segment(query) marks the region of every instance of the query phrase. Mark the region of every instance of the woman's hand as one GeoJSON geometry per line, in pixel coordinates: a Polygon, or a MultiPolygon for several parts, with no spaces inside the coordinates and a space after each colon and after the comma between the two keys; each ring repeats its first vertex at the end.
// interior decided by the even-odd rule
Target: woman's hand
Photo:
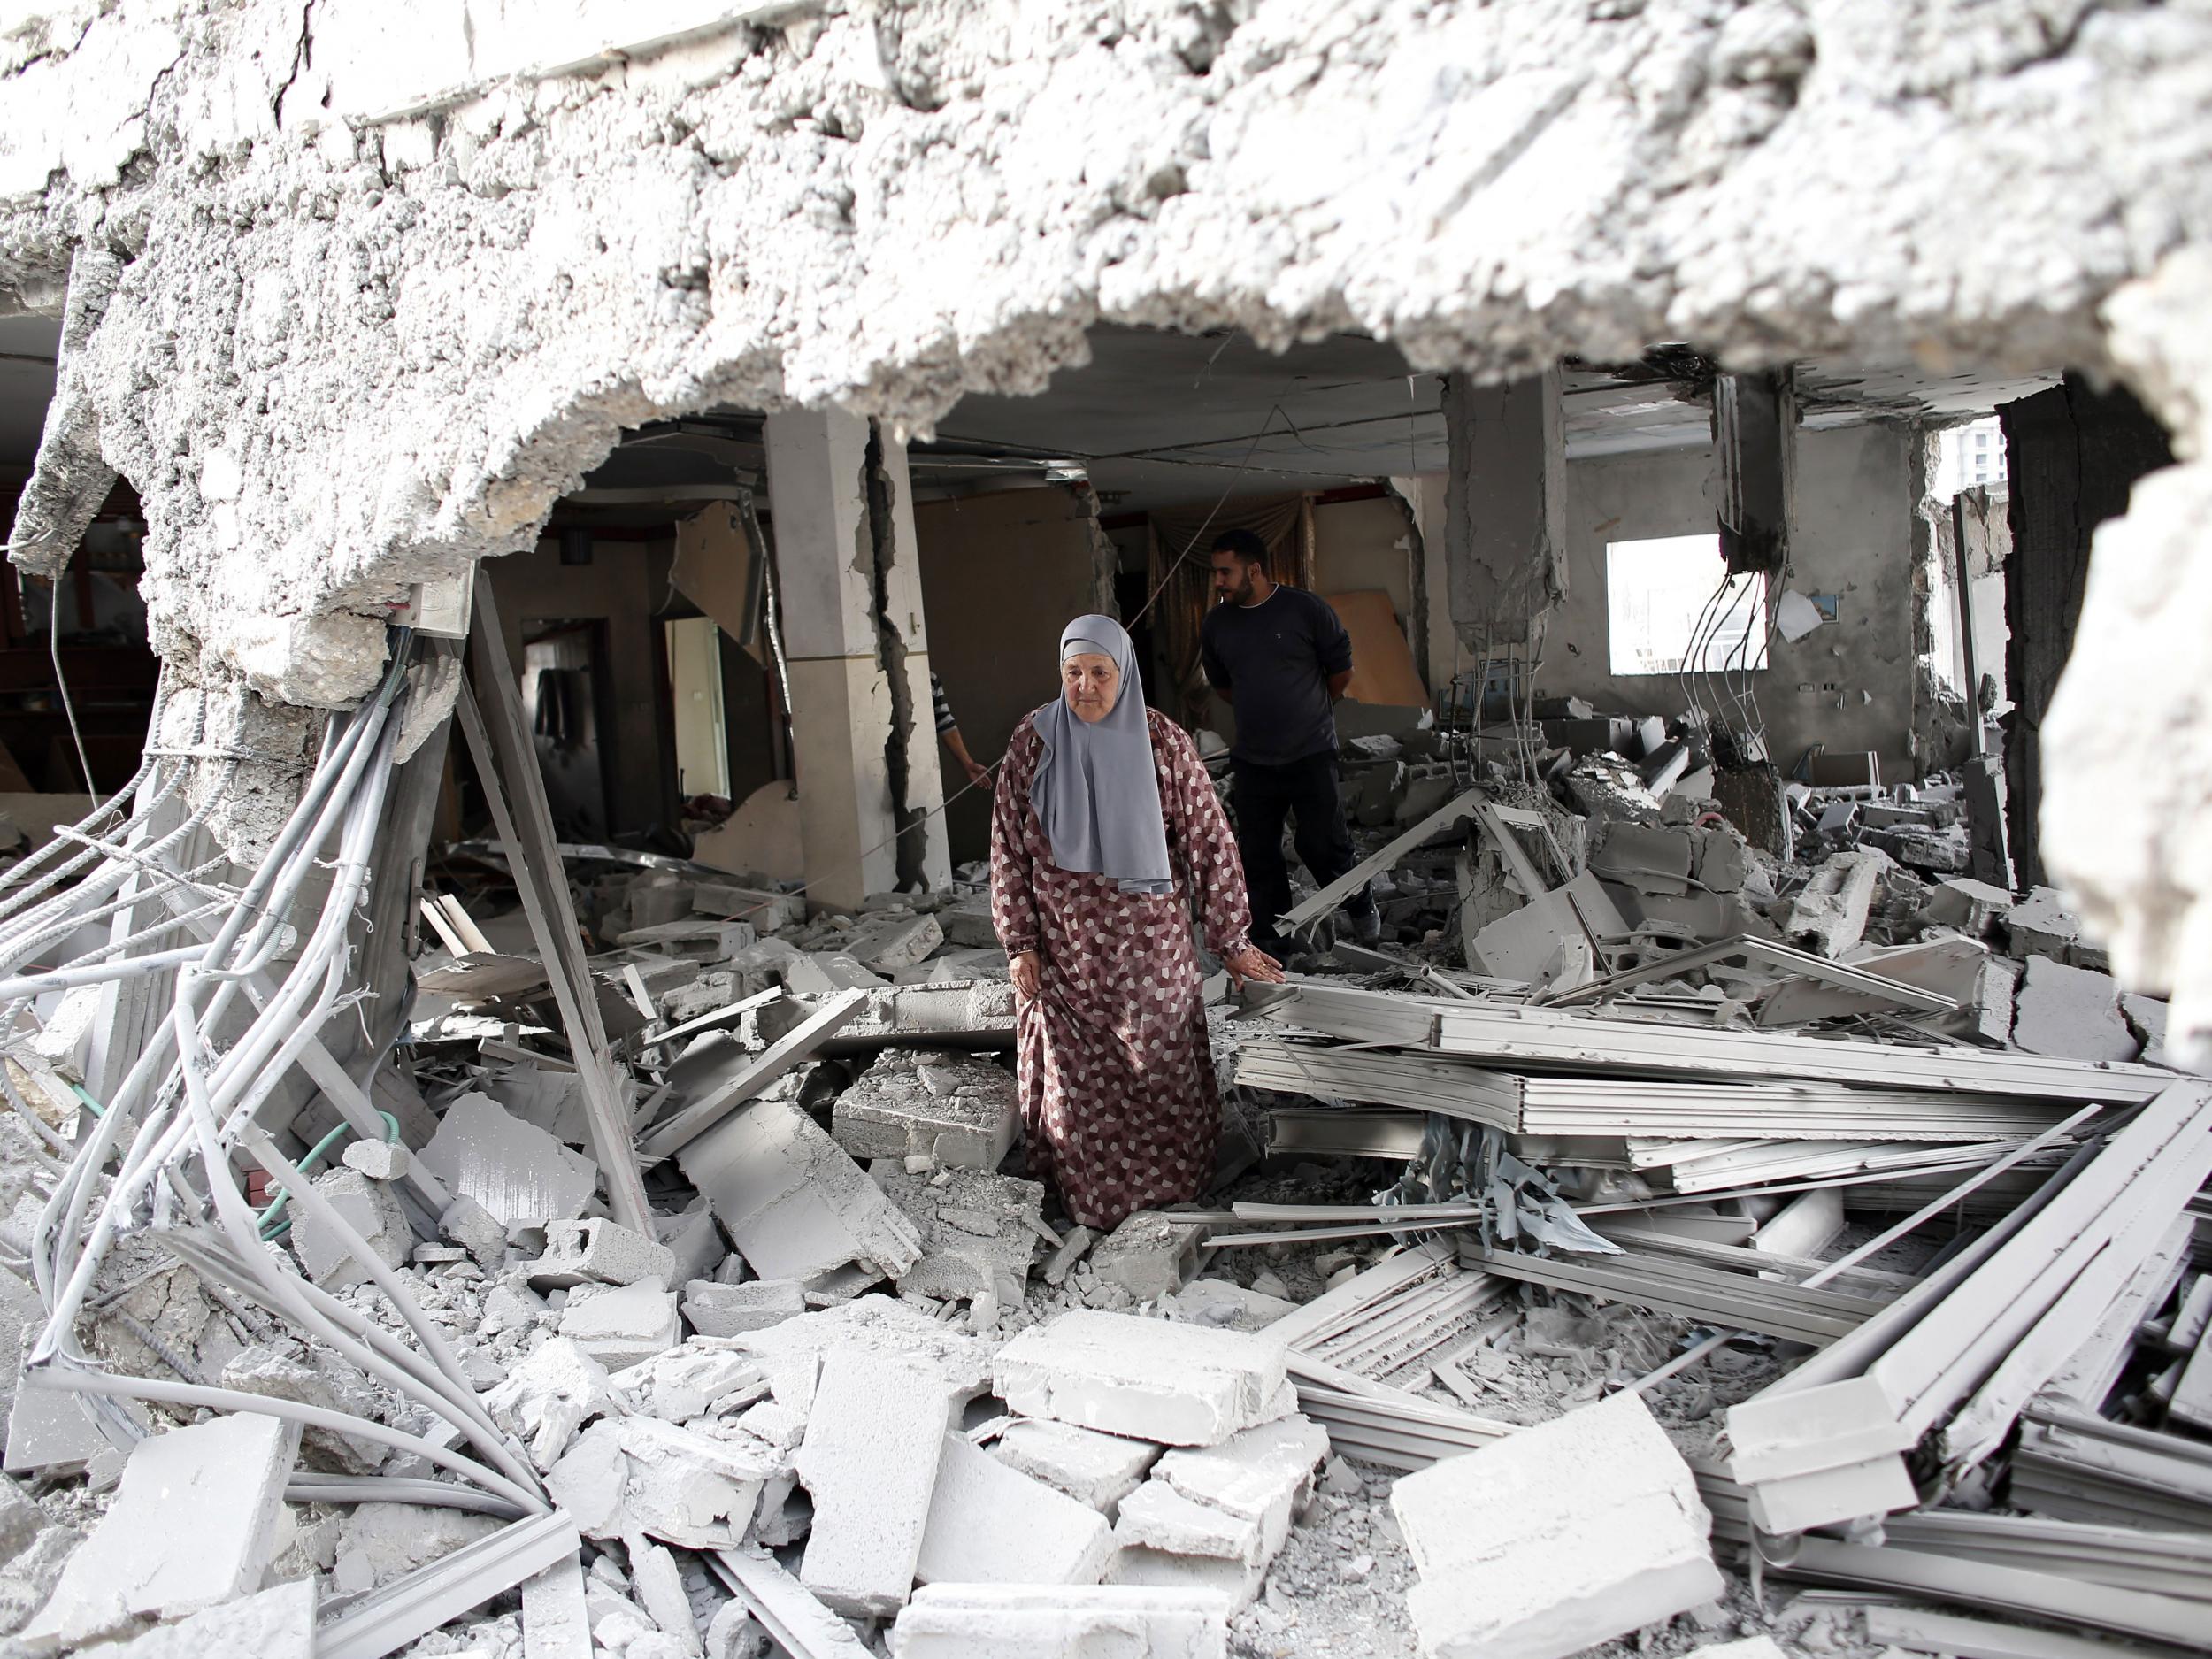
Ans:
{"type": "Polygon", "coordinates": [[[1041,978],[1041,958],[1038,952],[1032,950],[1015,954],[1010,957],[1010,976],[1018,995],[1025,1000],[1034,1000],[1040,995],[1041,978]]]}
{"type": "Polygon", "coordinates": [[[1284,983],[1286,976],[1279,963],[1256,947],[1248,945],[1244,949],[1224,959],[1224,967],[1230,976],[1233,988],[1240,988],[1248,981],[1262,983],[1284,983]]]}

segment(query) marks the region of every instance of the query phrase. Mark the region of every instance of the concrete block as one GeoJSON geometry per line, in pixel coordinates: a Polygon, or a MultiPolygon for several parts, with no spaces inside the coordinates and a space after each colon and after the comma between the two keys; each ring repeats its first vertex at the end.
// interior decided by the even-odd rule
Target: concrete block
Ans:
{"type": "Polygon", "coordinates": [[[916,965],[945,941],[942,928],[934,915],[913,915],[893,911],[867,918],[852,932],[848,941],[848,953],[864,967],[881,972],[916,965]]]}
{"type": "Polygon", "coordinates": [[[1226,1659],[1228,1603],[1217,1592],[1129,1586],[1059,1587],[941,1584],[923,1586],[902,1612],[889,1639],[892,1659],[1226,1659]]]}
{"type": "Polygon", "coordinates": [[[1887,853],[1868,848],[1834,855],[1816,868],[1808,884],[1794,899],[1783,930],[1791,942],[1832,958],[1839,958],[1863,937],[1871,902],[1886,872],[1895,867],[1887,853]]]}
{"type": "Polygon", "coordinates": [[[970,949],[992,949],[999,946],[987,895],[978,893],[939,910],[936,914],[946,944],[970,949]]]}
{"type": "Polygon", "coordinates": [[[678,1217],[655,1217],[654,1230],[658,1241],[670,1248],[672,1259],[667,1277],[671,1285],[710,1279],[730,1254],[710,1210],[703,1204],[678,1217]]]}
{"type": "Polygon", "coordinates": [[[2013,907],[2004,918],[2009,954],[2019,960],[2039,955],[2062,962],[2071,962],[2081,941],[2081,918],[2068,908],[2062,895],[2049,887],[2032,887],[2027,898],[2013,907]]]}
{"type": "MultiPolygon", "coordinates": [[[[342,1168],[317,1176],[311,1184],[388,1268],[405,1264],[417,1240],[399,1201],[388,1185],[351,1168],[342,1168]]],[[[325,1289],[334,1291],[370,1280],[370,1273],[331,1227],[304,1204],[291,1204],[287,1211],[292,1217],[291,1242],[309,1279],[325,1289]]]]}
{"type": "Polygon", "coordinates": [[[762,1368],[749,1356],[731,1351],[687,1346],[672,1348],[610,1376],[610,1384],[639,1412],[672,1422],[685,1422],[705,1416],[718,1416],[764,1397],[769,1391],[762,1368]]]}
{"type": "Polygon", "coordinates": [[[802,1583],[833,1611],[876,1617],[895,1613],[908,1599],[923,1543],[949,1420],[942,1378],[929,1371],[864,1348],[839,1348],[825,1356],[797,1462],[799,1476],[814,1502],[814,1521],[798,1576],[802,1583]]]}
{"type": "Polygon", "coordinates": [[[1717,893],[1735,893],[1741,890],[1751,869],[1748,845],[1732,829],[1724,826],[1709,826],[1697,833],[1694,876],[1708,890],[1717,893]]]}
{"type": "Polygon", "coordinates": [[[1169,1555],[1219,1557],[1248,1568],[1261,1567],[1280,1546],[1280,1540],[1269,1540],[1260,1518],[1235,1514],[1187,1497],[1156,1477],[1121,1501],[1114,1530],[1115,1540],[1125,1548],[1141,1547],[1169,1555]]]}
{"type": "Polygon", "coordinates": [[[1113,1532],[1100,1511],[1000,1461],[956,1433],[946,1435],[915,1576],[923,1583],[978,1583],[1096,1585],[1114,1552],[1113,1532]]]}
{"type": "Polygon", "coordinates": [[[256,1591],[277,1547],[278,1518],[296,1453],[297,1427],[273,1417],[242,1413],[154,1435],[134,1448],[109,1511],[65,1564],[51,1598],[21,1635],[38,1652],[73,1646],[127,1628],[134,1618],[174,1619],[256,1591]]]}
{"type": "Polygon", "coordinates": [[[1141,1302],[1174,1294],[1200,1270],[1200,1242],[1202,1228],[1158,1211],[1139,1211],[1128,1217],[1112,1233],[1094,1247],[1089,1256],[1094,1273],[1110,1283],[1118,1285],[1141,1302]]]}
{"type": "Polygon", "coordinates": [[[1916,1508],[1921,1501],[1901,1455],[1893,1452],[1855,1463],[1760,1481],[1751,1487],[1748,1502],[1750,1519],[1760,1530],[1778,1537],[1800,1533],[1814,1528],[1916,1508]]]}
{"type": "Polygon", "coordinates": [[[762,1279],[804,1279],[856,1261],[893,1278],[906,1272],[921,1257],[921,1237],[912,1223],[805,1112],[788,1101],[762,1099],[750,1102],[678,1153],[678,1162],[708,1202],[754,1272],[762,1279]]]}
{"type": "Polygon", "coordinates": [[[1622,1394],[1510,1436],[1482,1450],[1450,1458],[1397,1481],[1390,1502],[1420,1576],[1407,1602],[1425,1653],[1442,1659],[1556,1659],[1714,1600],[1727,1588],[1709,1549],[1710,1518],[1699,1498],[1694,1475],[1637,1395],[1622,1394]]]}
{"type": "Polygon", "coordinates": [[[2012,1037],[2016,1046],[2028,1052],[2091,1062],[2134,1060],[2141,1047],[2120,1013],[2118,982],[2103,973],[2069,965],[2047,955],[2028,956],[2016,1002],[2012,1037]]]}
{"type": "Polygon", "coordinates": [[[995,1390],[1016,1413],[1171,1445],[1210,1446],[1280,1414],[1286,1385],[1284,1344],[1258,1335],[1079,1309],[1023,1332],[997,1354],[994,1370],[995,1390]]]}
{"type": "Polygon", "coordinates": [[[1271,1533],[1286,1533],[1291,1517],[1330,1448],[1326,1431],[1306,1417],[1294,1415],[1244,1431],[1219,1446],[1203,1449],[1168,1451],[1159,1461],[1153,1476],[1188,1499],[1263,1522],[1271,1533]]]}
{"type": "Polygon", "coordinates": [[[748,1540],[770,1485],[788,1471],[788,1458],[748,1435],[723,1438],[648,1416],[595,1421],[547,1476],[547,1489],[588,1538],[609,1539],[643,1534],[682,1548],[733,1548],[748,1540]]]}
{"type": "Polygon", "coordinates": [[[546,1253],[525,1269],[527,1282],[535,1289],[565,1288],[592,1282],[624,1286],[649,1277],[668,1284],[675,1269],[674,1251],[611,1220],[595,1218],[583,1221],[556,1221],[546,1224],[546,1253]]]}
{"type": "Polygon", "coordinates": [[[886,979],[846,953],[822,952],[796,955],[787,961],[780,975],[785,990],[794,995],[814,997],[831,996],[849,989],[867,989],[882,986],[886,979]]]}
{"type": "Polygon", "coordinates": [[[587,1295],[572,1293],[562,1313],[557,1331],[611,1371],[639,1363],[681,1342],[682,1335],[674,1297],[659,1278],[649,1277],[626,1286],[587,1295]]]}
{"type": "Polygon", "coordinates": [[[514,1117],[488,1095],[471,1092],[457,1098],[446,1110],[437,1132],[418,1155],[426,1169],[446,1183],[455,1194],[474,1199],[507,1227],[578,1217],[590,1202],[599,1177],[596,1165],[547,1133],[514,1117]]]}
{"type": "Polygon", "coordinates": [[[358,1594],[388,1585],[419,1568],[499,1532],[502,1523],[496,1518],[456,1509],[402,1503],[379,1502],[357,1504],[346,1512],[341,1525],[332,1576],[334,1590],[342,1594],[358,1594]]]}
{"type": "Polygon", "coordinates": [[[1622,822],[1609,826],[1602,846],[1591,856],[1590,870],[1601,879],[1624,884],[1640,893],[1662,895],[1681,895],[1686,891],[1694,857],[1694,839],[1687,831],[1622,822]]]}
{"type": "Polygon", "coordinates": [[[681,1308],[682,1317],[696,1334],[707,1337],[727,1338],[765,1328],[806,1313],[806,1305],[800,1281],[790,1279],[749,1281],[733,1285],[697,1279],[686,1286],[681,1308]]]}
{"type": "Polygon", "coordinates": [[[750,888],[737,884],[696,883],[691,887],[691,901],[694,912],[709,916],[748,919],[763,933],[801,925],[805,920],[804,898],[793,894],[750,888]]]}
{"type": "Polygon", "coordinates": [[[1230,1557],[1173,1553],[1138,1545],[1123,1545],[1107,1575],[1109,1584],[1202,1593],[1222,1599],[1233,1616],[1256,1601],[1269,1571],[1264,1565],[1249,1565],[1230,1557]]]}
{"type": "Polygon", "coordinates": [[[1044,1419],[1016,1419],[988,1448],[992,1456],[1112,1518],[1121,1500],[1139,1487],[1164,1449],[1159,1445],[1044,1419]]]}
{"type": "Polygon", "coordinates": [[[926,1156],[941,1166],[995,1171],[1012,1146],[1020,1123],[1018,1092],[1013,1075],[985,1056],[949,1052],[893,1048],[885,1049],[837,1100],[833,1112],[832,1136],[856,1160],[926,1156]]]}
{"type": "Polygon", "coordinates": [[[918,1230],[923,1247],[919,1259],[898,1278],[901,1289],[941,1299],[971,1298],[990,1293],[1008,1305],[1018,1302],[1041,1233],[1042,1184],[970,1169],[941,1169],[933,1175],[910,1174],[898,1164],[884,1158],[872,1165],[870,1175],[918,1230]]]}
{"type": "Polygon", "coordinates": [[[680,1652],[689,1659],[703,1659],[704,1648],[675,1559],[664,1547],[642,1541],[629,1550],[632,1583],[638,1602],[663,1633],[674,1639],[680,1652]]]}
{"type": "MultiPolygon", "coordinates": [[[[465,1194],[457,1196],[439,1218],[440,1232],[471,1257],[488,1268],[496,1268],[503,1263],[507,1245],[507,1225],[476,1200],[465,1194]]],[[[416,1258],[419,1262],[431,1260],[419,1248],[416,1258]]]]}
{"type": "Polygon", "coordinates": [[[395,1142],[357,1139],[347,1145],[342,1155],[342,1164],[373,1180],[388,1182],[404,1179],[411,1166],[411,1155],[403,1145],[395,1142]]]}
{"type": "MultiPolygon", "coordinates": [[[[365,1378],[333,1355],[319,1354],[313,1364],[296,1359],[269,1347],[257,1345],[241,1351],[226,1363],[219,1375],[222,1387],[375,1419],[381,1402],[365,1378]]],[[[303,1431],[300,1449],[300,1463],[309,1469],[349,1475],[364,1475],[377,1472],[389,1455],[388,1447],[316,1426],[303,1431]]]]}
{"type": "Polygon", "coordinates": [[[1747,1485],[1855,1463],[1884,1454],[1909,1451],[1916,1438],[1899,1422],[1897,1409],[1875,1378],[1861,1376],[1779,1395],[1755,1396],[1727,1409],[1731,1478],[1747,1485]]]}
{"type": "Polygon", "coordinates": [[[101,1646],[95,1651],[98,1659],[313,1659],[317,1597],[315,1579],[310,1577],[284,1583],[255,1594],[196,1613],[176,1623],[161,1625],[127,1641],[101,1646]]]}

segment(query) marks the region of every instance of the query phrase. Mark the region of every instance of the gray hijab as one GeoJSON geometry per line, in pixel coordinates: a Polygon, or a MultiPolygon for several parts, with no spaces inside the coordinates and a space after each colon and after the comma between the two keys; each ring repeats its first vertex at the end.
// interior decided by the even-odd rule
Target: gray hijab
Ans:
{"type": "Polygon", "coordinates": [[[1085,722],[1070,708],[1064,695],[1037,711],[1033,722],[1044,748],[1029,797],[1052,848],[1053,864],[1064,870],[1100,874],[1116,880],[1122,891],[1164,895],[1173,885],[1143,693],[1130,637],[1118,623],[1102,615],[1086,615],[1071,621],[1060,638],[1058,663],[1079,653],[1111,657],[1121,676],[1118,699],[1109,716],[1094,725],[1085,722]]]}

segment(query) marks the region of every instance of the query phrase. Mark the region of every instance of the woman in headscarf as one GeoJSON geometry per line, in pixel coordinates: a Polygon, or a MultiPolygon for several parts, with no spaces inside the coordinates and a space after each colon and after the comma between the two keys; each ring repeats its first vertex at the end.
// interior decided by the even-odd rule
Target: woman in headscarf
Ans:
{"type": "Polygon", "coordinates": [[[1249,906],[1235,841],[1189,735],[1146,706],[1129,636],[1112,618],[1089,614],[1070,623],[1060,639],[1061,696],[1024,719],[1012,736],[995,789],[991,861],[992,913],[1017,988],[1018,1071],[1033,1174],[1054,1181],[1074,1223],[1110,1229],[1134,1211],[1196,1199],[1214,1170],[1220,1110],[1192,939],[1190,903],[1195,898],[1209,946],[1236,980],[1280,981],[1279,964],[1249,943],[1249,906]]]}

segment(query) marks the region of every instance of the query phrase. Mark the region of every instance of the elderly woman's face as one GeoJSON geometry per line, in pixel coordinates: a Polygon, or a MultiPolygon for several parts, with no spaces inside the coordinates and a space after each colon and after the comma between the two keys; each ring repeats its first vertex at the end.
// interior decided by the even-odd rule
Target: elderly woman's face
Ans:
{"type": "Polygon", "coordinates": [[[1064,694],[1070,709],[1086,723],[1098,723],[1112,712],[1121,690],[1120,677],[1113,658],[1099,654],[1078,654],[1066,658],[1062,666],[1064,694]]]}

